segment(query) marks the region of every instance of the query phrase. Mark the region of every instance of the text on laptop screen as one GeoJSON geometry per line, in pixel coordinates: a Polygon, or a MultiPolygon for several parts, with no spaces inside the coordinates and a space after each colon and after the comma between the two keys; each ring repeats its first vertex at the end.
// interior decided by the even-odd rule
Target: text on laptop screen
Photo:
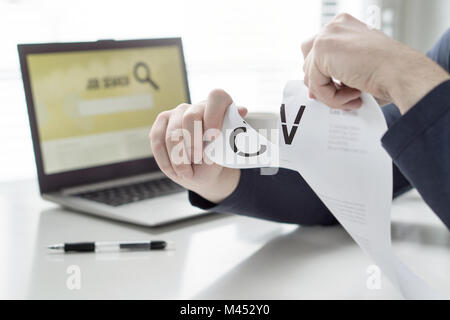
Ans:
{"type": "Polygon", "coordinates": [[[33,100],[37,118],[38,130],[45,174],[50,174],[144,158],[151,156],[148,133],[158,113],[188,100],[185,80],[182,53],[177,45],[144,48],[112,49],[103,50],[32,54],[27,56],[33,100]]]}

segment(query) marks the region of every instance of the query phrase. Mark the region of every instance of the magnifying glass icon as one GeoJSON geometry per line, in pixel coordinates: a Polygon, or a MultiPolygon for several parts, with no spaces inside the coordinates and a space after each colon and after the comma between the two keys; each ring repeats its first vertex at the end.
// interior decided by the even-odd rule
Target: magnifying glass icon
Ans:
{"type": "Polygon", "coordinates": [[[147,64],[143,62],[138,62],[134,67],[134,76],[136,80],[142,83],[149,83],[155,90],[159,90],[159,86],[150,78],[150,70],[147,64]]]}

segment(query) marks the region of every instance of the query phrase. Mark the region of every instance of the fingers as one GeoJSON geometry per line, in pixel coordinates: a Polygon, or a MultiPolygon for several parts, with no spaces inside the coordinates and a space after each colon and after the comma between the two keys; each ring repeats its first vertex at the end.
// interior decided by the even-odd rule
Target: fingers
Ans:
{"type": "Polygon", "coordinates": [[[352,14],[347,13],[343,12],[345,13],[341,13],[335,16],[331,22],[334,23],[338,22],[339,23],[344,23],[348,25],[361,26],[367,26],[366,23],[363,22],[351,15],[352,14]]]}
{"type": "Polygon", "coordinates": [[[361,107],[362,101],[360,98],[361,93],[359,90],[342,85],[337,85],[330,76],[321,71],[316,60],[315,62],[314,47],[309,53],[305,61],[304,66],[305,77],[304,80],[305,85],[309,88],[309,98],[317,99],[324,103],[331,108],[350,110],[356,109],[361,107]]]}
{"type": "Polygon", "coordinates": [[[166,111],[159,114],[154,123],[151,130],[150,135],[150,139],[152,151],[154,157],[157,163],[160,168],[167,176],[172,178],[176,176],[176,174],[172,167],[171,163],[166,147],[165,138],[167,129],[167,125],[170,117],[171,111],[166,111]]]}
{"type": "Polygon", "coordinates": [[[361,98],[358,98],[344,104],[339,108],[348,111],[360,108],[362,106],[362,102],[363,103],[361,98]]]}
{"type": "MultiPolygon", "coordinates": [[[[307,72],[310,59],[307,59],[312,48],[316,37],[315,36],[302,43],[301,48],[304,60],[303,68],[304,74],[304,82],[306,86],[309,86],[309,76],[307,72]]],[[[310,98],[315,99],[315,96],[313,96],[310,91],[309,96],[310,98]]]]}
{"type": "Polygon", "coordinates": [[[343,109],[347,108],[352,109],[358,108],[360,107],[362,103],[360,90],[348,87],[344,85],[336,91],[334,98],[335,107],[343,109]],[[361,102],[361,104],[358,104],[358,101],[361,102]]]}
{"type": "Polygon", "coordinates": [[[313,37],[302,43],[301,48],[303,55],[303,56],[305,60],[311,50],[313,46],[316,36],[313,37]]]}
{"type": "Polygon", "coordinates": [[[248,111],[248,109],[244,107],[238,107],[238,111],[240,116],[243,117],[245,117],[247,115],[248,111]]]}
{"type": "MultiPolygon", "coordinates": [[[[156,119],[151,131],[150,136],[153,154],[158,165],[165,174],[173,179],[174,178],[191,179],[194,175],[194,168],[193,164],[201,164],[203,160],[203,146],[204,132],[208,129],[220,129],[227,109],[232,102],[231,98],[224,90],[216,89],[211,92],[207,101],[192,106],[187,104],[182,104],[170,111],[162,112],[156,119]]],[[[243,117],[247,114],[247,109],[243,107],[238,107],[239,114],[243,117]]]]}
{"type": "Polygon", "coordinates": [[[307,54],[309,55],[305,57],[303,65],[304,79],[304,81],[305,85],[309,87],[310,79],[309,73],[310,71],[310,65],[313,60],[312,54],[307,54]]]}
{"type": "Polygon", "coordinates": [[[230,96],[224,91],[220,89],[214,89],[209,95],[207,100],[207,104],[204,115],[204,130],[213,129],[221,129],[226,110],[230,105],[233,102],[230,96]]]}
{"type": "Polygon", "coordinates": [[[204,111],[206,106],[205,102],[200,104],[194,105],[189,108],[184,112],[182,122],[183,131],[185,144],[188,154],[190,161],[195,164],[201,164],[203,155],[203,119],[204,111]]]}
{"type": "Polygon", "coordinates": [[[314,54],[313,50],[307,58],[305,74],[307,74],[308,83],[305,84],[309,87],[310,97],[312,97],[311,94],[317,97],[318,99],[327,104],[332,101],[332,98],[337,90],[331,78],[323,73],[319,70],[314,60],[314,54]]]}
{"type": "Polygon", "coordinates": [[[170,158],[172,167],[176,175],[181,178],[188,179],[193,177],[193,171],[183,136],[183,116],[185,112],[190,106],[187,104],[181,104],[173,110],[167,125],[165,140],[167,153],[170,158]]]}
{"type": "MultiPolygon", "coordinates": [[[[322,37],[318,35],[302,43],[302,53],[304,57],[304,63],[303,67],[304,75],[304,83],[309,89],[309,97],[313,99],[318,99],[330,107],[347,110],[359,108],[362,104],[360,97],[361,93],[359,90],[348,87],[344,85],[338,85],[329,73],[330,68],[327,64],[330,59],[327,59],[323,56],[329,54],[329,50],[323,47],[324,42],[320,41],[321,45],[318,44],[322,37]]],[[[336,29],[338,26],[342,28],[341,24],[345,23],[354,25],[360,22],[348,14],[341,14],[334,18],[332,22],[328,24],[326,28],[332,28],[336,29]]]]}

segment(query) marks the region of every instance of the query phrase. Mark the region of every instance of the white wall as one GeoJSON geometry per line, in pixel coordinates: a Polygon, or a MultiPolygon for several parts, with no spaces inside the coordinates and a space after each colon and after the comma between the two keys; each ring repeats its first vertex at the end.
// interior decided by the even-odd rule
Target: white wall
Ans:
{"type": "Polygon", "coordinates": [[[395,8],[395,32],[394,37],[400,41],[424,53],[430,49],[439,38],[450,26],[450,1],[446,0],[383,0],[383,8],[395,8]]]}

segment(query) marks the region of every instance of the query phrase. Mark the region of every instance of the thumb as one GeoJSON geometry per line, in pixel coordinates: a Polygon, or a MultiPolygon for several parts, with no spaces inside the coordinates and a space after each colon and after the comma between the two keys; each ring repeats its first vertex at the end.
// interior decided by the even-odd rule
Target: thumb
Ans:
{"type": "Polygon", "coordinates": [[[242,106],[238,107],[238,111],[240,116],[243,117],[245,117],[247,115],[248,111],[248,109],[244,107],[240,107],[242,106]]]}
{"type": "Polygon", "coordinates": [[[204,130],[213,129],[221,129],[226,110],[233,102],[230,96],[224,90],[220,89],[213,89],[208,96],[206,107],[204,115],[204,130]]]}

